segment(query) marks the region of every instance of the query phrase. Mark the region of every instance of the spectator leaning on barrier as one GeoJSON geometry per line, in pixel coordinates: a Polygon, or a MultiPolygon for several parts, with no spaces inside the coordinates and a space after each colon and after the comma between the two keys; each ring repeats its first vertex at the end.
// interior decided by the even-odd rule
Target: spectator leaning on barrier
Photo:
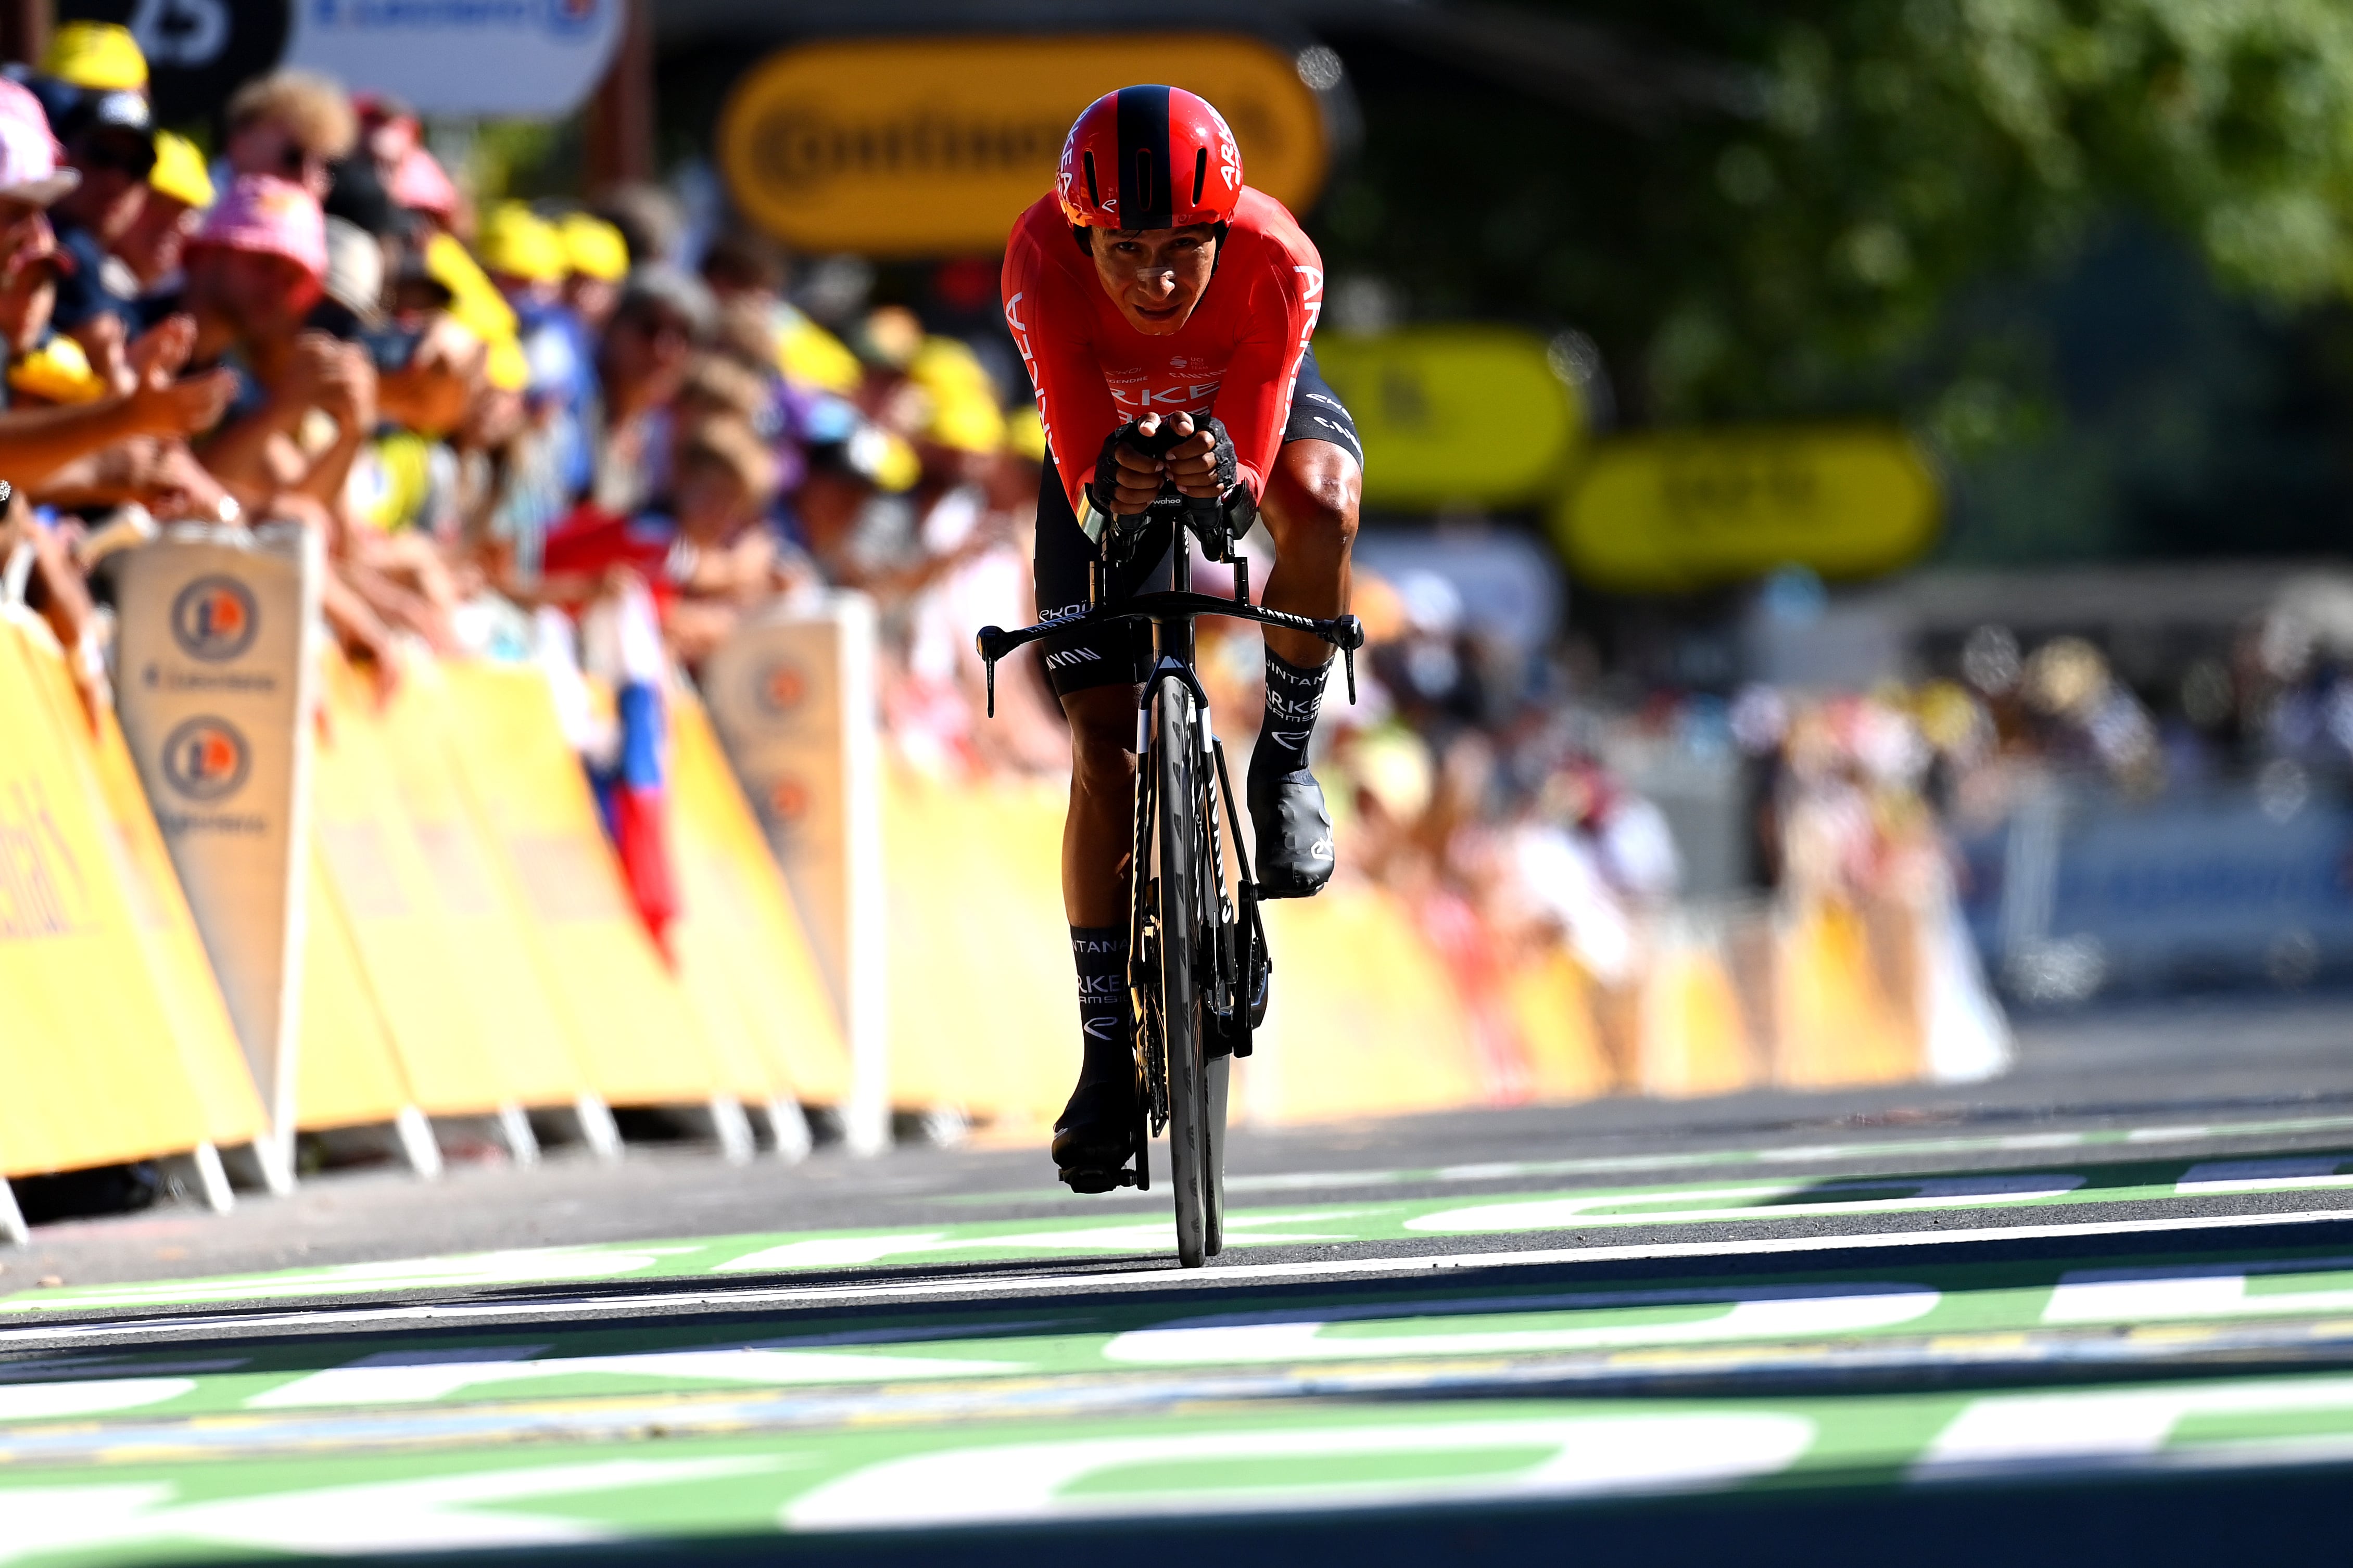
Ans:
{"type": "MultiPolygon", "coordinates": [[[[218,417],[234,386],[227,377],[174,378],[187,358],[193,334],[184,325],[148,335],[133,356],[134,380],[127,389],[110,386],[102,397],[65,406],[16,410],[0,416],[0,468],[23,493],[37,494],[42,484],[64,467],[121,442],[142,437],[178,437],[204,428],[218,417]]],[[[43,268],[56,252],[46,210],[79,184],[79,174],[58,164],[58,148],[39,102],[26,89],[13,81],[0,80],[0,279],[12,288],[26,281],[26,269],[43,268]]],[[[28,319],[37,300],[26,300],[28,319]]],[[[26,285],[37,296],[40,284],[26,285]]]]}

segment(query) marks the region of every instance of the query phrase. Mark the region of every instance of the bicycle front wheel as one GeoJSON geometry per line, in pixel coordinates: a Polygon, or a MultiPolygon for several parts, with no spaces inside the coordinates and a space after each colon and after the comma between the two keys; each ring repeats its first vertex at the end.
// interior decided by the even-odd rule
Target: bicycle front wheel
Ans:
{"type": "Polygon", "coordinates": [[[1208,1085],[1195,964],[1201,927],[1198,880],[1204,862],[1196,772],[1200,764],[1200,746],[1191,693],[1180,681],[1166,680],[1156,690],[1157,744],[1155,757],[1160,984],[1168,1087],[1168,1137],[1178,1257],[1185,1268],[1201,1267],[1210,1250],[1208,1163],[1212,1153],[1208,1085]]]}

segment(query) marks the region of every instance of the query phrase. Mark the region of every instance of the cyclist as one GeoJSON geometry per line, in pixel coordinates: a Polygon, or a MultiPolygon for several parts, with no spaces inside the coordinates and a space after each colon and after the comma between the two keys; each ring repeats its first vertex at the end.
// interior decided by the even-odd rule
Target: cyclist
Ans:
{"type": "MultiPolygon", "coordinates": [[[[1035,572],[1041,622],[1078,615],[1088,604],[1089,567],[1110,517],[1134,518],[1166,492],[1219,500],[1240,535],[1254,514],[1267,523],[1277,554],[1261,602],[1301,616],[1333,617],[1345,611],[1363,456],[1351,416],[1317,374],[1310,342],[1322,303],[1324,274],[1318,252],[1281,203],[1244,184],[1239,147],[1221,115],[1196,94],[1163,86],[1134,86],[1103,96],[1077,119],[1061,152],[1056,187],[1020,216],[1010,236],[1002,282],[1006,318],[1032,380],[1050,445],[1038,516],[1035,572]]],[[[1127,977],[1128,897],[1139,686],[1151,668],[1150,626],[1124,622],[1040,644],[1072,734],[1073,777],[1062,852],[1063,889],[1078,978],[1084,1054],[1078,1085],[1056,1127],[1052,1150],[1063,1179],[1079,1191],[1104,1190],[1133,1152],[1136,1120],[1127,977]]],[[[1327,882],[1334,866],[1330,820],[1306,758],[1333,650],[1305,633],[1266,629],[1266,711],[1244,790],[1257,843],[1253,868],[1266,897],[1307,897],[1327,882]]],[[[1163,515],[1109,575],[1108,596],[1119,598],[1166,580],[1171,526],[1163,515]]]]}

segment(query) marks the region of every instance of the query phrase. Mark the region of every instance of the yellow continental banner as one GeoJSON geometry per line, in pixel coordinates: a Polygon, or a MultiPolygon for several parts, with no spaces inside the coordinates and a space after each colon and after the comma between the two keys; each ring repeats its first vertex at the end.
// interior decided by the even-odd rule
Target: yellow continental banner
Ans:
{"type": "Polygon", "coordinates": [[[804,43],[775,54],[745,74],[723,108],[718,132],[718,159],[737,205],[795,247],[904,256],[998,251],[1017,215],[1052,187],[1060,150],[1076,115],[1101,94],[1134,83],[1164,83],[1195,91],[1220,110],[1239,141],[1248,182],[1298,212],[1313,202],[1327,173],[1328,142],[1321,105],[1286,53],[1256,37],[1209,32],[1145,32],[1112,35],[865,38],[804,43]]]}
{"type": "Polygon", "coordinates": [[[1863,426],[1786,426],[1665,433],[1621,437],[1599,448],[1553,515],[1553,535],[1576,574],[1595,587],[1627,593],[1684,592],[1757,576],[1786,565],[1802,565],[1831,578],[1864,578],[1905,565],[1926,550],[1937,535],[1941,498],[1934,473],[1915,445],[1899,430],[1863,426]]]}
{"type": "Polygon", "coordinates": [[[1420,326],[1377,334],[1326,333],[1314,340],[1316,363],[1353,416],[1366,451],[1363,500],[1380,508],[1432,509],[1453,504],[1505,507],[1534,503],[1553,489],[1574,455],[1583,431],[1584,413],[1573,388],[1554,367],[1545,341],[1531,332],[1502,325],[1420,326]]]}

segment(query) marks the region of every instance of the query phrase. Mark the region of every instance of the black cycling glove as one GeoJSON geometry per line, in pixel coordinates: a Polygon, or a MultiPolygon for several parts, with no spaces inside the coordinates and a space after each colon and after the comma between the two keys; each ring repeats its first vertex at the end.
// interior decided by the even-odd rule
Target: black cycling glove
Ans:
{"type": "MultiPolygon", "coordinates": [[[[1124,445],[1146,455],[1160,456],[1191,437],[1176,435],[1166,417],[1153,435],[1141,434],[1134,421],[1122,426],[1107,437],[1100,452],[1091,493],[1098,510],[1110,516],[1109,500],[1116,495],[1118,471],[1115,451],[1124,445]]],[[[1221,497],[1233,489],[1239,479],[1238,457],[1229,432],[1221,421],[1212,417],[1198,421],[1196,434],[1206,430],[1213,438],[1212,458],[1216,481],[1221,497]]],[[[1163,495],[1170,493],[1164,485],[1163,495]]]]}

